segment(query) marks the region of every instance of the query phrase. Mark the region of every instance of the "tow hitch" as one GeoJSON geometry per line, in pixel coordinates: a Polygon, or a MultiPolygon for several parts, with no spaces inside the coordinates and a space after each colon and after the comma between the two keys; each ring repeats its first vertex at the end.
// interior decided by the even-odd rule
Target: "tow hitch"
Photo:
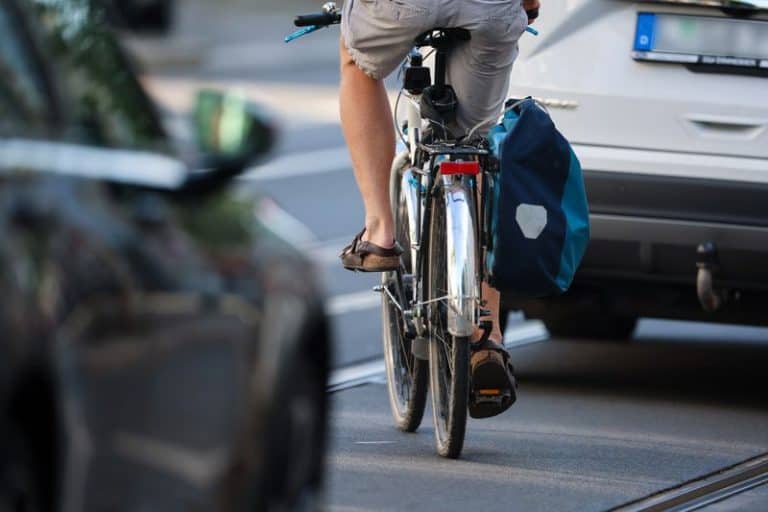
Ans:
{"type": "Polygon", "coordinates": [[[697,293],[699,301],[703,309],[708,312],[712,312],[717,311],[723,304],[725,296],[715,289],[714,277],[719,267],[719,258],[716,245],[712,242],[706,242],[699,245],[697,249],[697,259],[696,263],[698,268],[697,279],[697,293]]]}

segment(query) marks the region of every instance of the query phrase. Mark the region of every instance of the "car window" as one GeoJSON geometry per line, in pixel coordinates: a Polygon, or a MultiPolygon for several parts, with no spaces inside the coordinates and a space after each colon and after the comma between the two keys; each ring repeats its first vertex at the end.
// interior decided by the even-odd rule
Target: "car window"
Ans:
{"type": "Polygon", "coordinates": [[[167,151],[168,141],[155,108],[138,81],[133,69],[107,24],[105,11],[101,3],[95,0],[30,0],[31,13],[41,44],[42,54],[49,58],[61,100],[64,122],[64,138],[75,142],[113,147],[167,151]]]}
{"type": "Polygon", "coordinates": [[[0,3],[0,135],[18,135],[45,128],[49,115],[52,110],[41,73],[31,57],[30,50],[21,36],[18,20],[4,3],[0,3]]]}

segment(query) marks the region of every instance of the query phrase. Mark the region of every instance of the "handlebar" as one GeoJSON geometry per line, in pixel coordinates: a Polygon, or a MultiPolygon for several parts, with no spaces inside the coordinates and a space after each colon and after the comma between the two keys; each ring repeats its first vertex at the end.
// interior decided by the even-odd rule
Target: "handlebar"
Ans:
{"type": "MultiPolygon", "coordinates": [[[[336,8],[336,4],[332,2],[328,2],[323,7],[323,12],[301,15],[297,16],[294,20],[294,25],[301,29],[285,37],[284,41],[287,43],[320,29],[333,25],[341,23],[341,12],[336,8]]],[[[529,20],[537,18],[539,13],[539,9],[532,9],[527,12],[529,20]]],[[[538,31],[529,26],[525,30],[534,35],[538,35],[538,31]]]]}
{"type": "MultiPolygon", "coordinates": [[[[314,26],[323,27],[335,24],[339,24],[341,21],[341,12],[321,12],[319,13],[315,13],[297,16],[294,20],[294,26],[299,27],[314,26]]],[[[539,8],[526,10],[529,19],[533,20],[537,18],[539,14],[539,8]]]]}
{"type": "Polygon", "coordinates": [[[323,12],[319,13],[315,13],[297,16],[294,20],[294,25],[297,27],[303,27],[312,26],[323,27],[335,24],[339,24],[341,21],[341,13],[337,12],[323,12]]]}

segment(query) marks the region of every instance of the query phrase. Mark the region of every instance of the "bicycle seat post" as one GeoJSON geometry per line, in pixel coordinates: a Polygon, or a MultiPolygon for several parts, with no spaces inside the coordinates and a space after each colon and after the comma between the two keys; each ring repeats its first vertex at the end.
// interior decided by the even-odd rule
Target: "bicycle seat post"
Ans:
{"type": "Polygon", "coordinates": [[[442,97],[444,93],[444,89],[446,82],[446,73],[447,49],[441,45],[437,46],[435,56],[435,76],[434,80],[435,92],[437,97],[442,97]]]}
{"type": "Polygon", "coordinates": [[[432,47],[435,53],[434,82],[427,87],[423,86],[424,78],[429,82],[428,69],[422,66],[422,60],[417,56],[410,57],[411,67],[406,74],[407,87],[411,92],[416,91],[422,95],[420,101],[420,112],[423,119],[427,119],[442,130],[443,137],[451,138],[450,131],[448,127],[455,119],[458,102],[454,89],[447,83],[447,61],[450,50],[458,43],[471,40],[471,33],[465,29],[455,28],[437,28],[426,32],[417,37],[415,41],[415,48],[432,47]]]}

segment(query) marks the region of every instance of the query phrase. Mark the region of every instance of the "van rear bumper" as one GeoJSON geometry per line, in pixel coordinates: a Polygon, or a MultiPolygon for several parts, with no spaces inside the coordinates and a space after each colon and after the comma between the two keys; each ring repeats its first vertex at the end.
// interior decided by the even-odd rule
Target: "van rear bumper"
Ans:
{"type": "Polygon", "coordinates": [[[695,286],[697,272],[696,251],[698,245],[705,242],[713,242],[718,248],[720,263],[716,281],[719,285],[744,289],[768,289],[768,228],[750,226],[600,214],[591,214],[592,236],[589,247],[577,276],[577,282],[594,277],[677,283],[695,286]]]}
{"type": "MultiPolygon", "coordinates": [[[[634,173],[596,171],[587,169],[583,172],[591,212],[597,214],[684,221],[691,221],[739,226],[755,226],[768,227],[768,183],[670,176],[634,173]]],[[[765,173],[768,174],[768,160],[764,160],[765,173]]]]}
{"type": "MultiPolygon", "coordinates": [[[[612,172],[592,169],[585,164],[584,177],[591,214],[591,241],[576,280],[596,275],[629,278],[633,280],[664,281],[694,285],[697,273],[696,250],[699,244],[711,242],[716,245],[721,259],[717,279],[720,284],[737,288],[768,289],[768,183],[662,175],[651,172],[645,173],[612,172]]],[[[762,160],[764,172],[768,175],[768,160],[762,160]]],[[[755,159],[745,159],[751,166],[755,159]]]]}

